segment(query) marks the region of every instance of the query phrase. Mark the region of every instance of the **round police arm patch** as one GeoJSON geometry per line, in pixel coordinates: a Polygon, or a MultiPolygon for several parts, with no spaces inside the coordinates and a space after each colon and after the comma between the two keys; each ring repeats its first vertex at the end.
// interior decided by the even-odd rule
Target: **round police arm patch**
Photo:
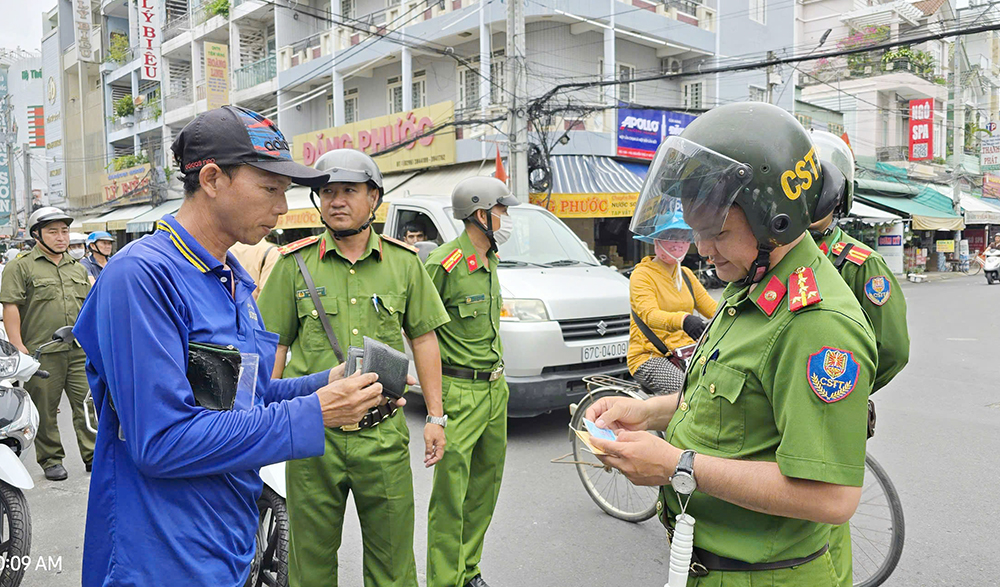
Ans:
{"type": "Polygon", "coordinates": [[[867,281],[864,288],[865,295],[871,302],[877,306],[882,306],[889,300],[891,293],[891,282],[886,276],[880,275],[876,275],[867,281]]]}
{"type": "Polygon", "coordinates": [[[807,367],[807,376],[810,386],[816,395],[823,401],[827,403],[833,403],[844,399],[855,389],[859,375],[859,366],[852,353],[848,351],[831,347],[823,347],[820,351],[809,356],[807,367]]]}

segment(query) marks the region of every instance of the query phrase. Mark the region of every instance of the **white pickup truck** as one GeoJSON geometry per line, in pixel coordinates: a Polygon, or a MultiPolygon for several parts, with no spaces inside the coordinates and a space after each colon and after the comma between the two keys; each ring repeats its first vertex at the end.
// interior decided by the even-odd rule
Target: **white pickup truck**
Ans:
{"type": "MultiPolygon", "coordinates": [[[[501,324],[506,378],[510,389],[508,412],[511,417],[529,417],[565,408],[585,395],[583,376],[603,373],[619,375],[625,373],[630,321],[629,281],[612,268],[601,265],[584,243],[559,219],[541,207],[526,204],[509,209],[514,221],[514,231],[509,241],[500,247],[499,276],[504,302],[501,324]]],[[[384,204],[389,207],[382,233],[402,240],[406,226],[415,222],[423,229],[430,243],[439,245],[456,238],[464,228],[463,223],[453,218],[449,196],[394,196],[389,195],[384,204]]],[[[420,247],[424,258],[435,247],[428,244],[420,247]]]]}

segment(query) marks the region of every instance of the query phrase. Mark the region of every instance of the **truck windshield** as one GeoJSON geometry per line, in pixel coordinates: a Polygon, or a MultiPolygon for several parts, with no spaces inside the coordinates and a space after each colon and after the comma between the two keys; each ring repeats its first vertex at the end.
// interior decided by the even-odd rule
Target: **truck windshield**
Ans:
{"type": "MultiPolygon", "coordinates": [[[[596,260],[575,234],[563,223],[554,216],[544,210],[529,208],[513,207],[508,212],[514,221],[513,233],[508,241],[499,247],[499,256],[503,265],[542,265],[547,266],[598,265],[596,260]]],[[[463,223],[458,220],[453,220],[459,232],[465,229],[463,223]]]]}

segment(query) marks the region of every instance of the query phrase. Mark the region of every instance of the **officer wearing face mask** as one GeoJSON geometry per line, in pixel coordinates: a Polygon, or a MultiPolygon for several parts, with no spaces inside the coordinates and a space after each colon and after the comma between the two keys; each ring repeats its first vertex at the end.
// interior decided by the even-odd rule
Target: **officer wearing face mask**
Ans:
{"type": "Polygon", "coordinates": [[[455,186],[452,196],[453,216],[464,223],[465,229],[458,238],[439,247],[428,256],[425,265],[451,320],[437,328],[443,375],[442,392],[447,442],[443,457],[435,470],[428,516],[427,587],[487,587],[479,568],[485,536],[497,501],[505,459],[508,388],[503,375],[503,350],[500,336],[501,292],[497,271],[498,265],[497,248],[510,238],[514,225],[507,208],[520,204],[502,181],[491,177],[471,177],[455,186]]]}
{"type": "Polygon", "coordinates": [[[86,250],[86,243],[87,235],[80,233],[70,233],[69,247],[67,251],[68,255],[73,259],[79,261],[85,256],[86,250]]]}
{"type": "Polygon", "coordinates": [[[717,304],[690,270],[680,264],[691,245],[692,231],[683,220],[680,201],[675,199],[673,203],[675,213],[666,215],[666,221],[650,235],[636,235],[637,239],[654,245],[655,257],[645,257],[635,268],[630,278],[630,293],[632,313],[629,348],[627,358],[629,369],[636,380],[652,393],[665,394],[679,391],[684,375],[684,366],[672,353],[677,349],[694,343],[701,335],[707,323],[705,317],[712,317],[716,311],[717,304]]]}

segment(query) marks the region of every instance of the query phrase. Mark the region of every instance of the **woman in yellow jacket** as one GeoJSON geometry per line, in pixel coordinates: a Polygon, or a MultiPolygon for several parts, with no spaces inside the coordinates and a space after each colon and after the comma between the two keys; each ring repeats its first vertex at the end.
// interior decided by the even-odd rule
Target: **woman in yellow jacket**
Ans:
{"type": "MultiPolygon", "coordinates": [[[[714,316],[718,303],[711,297],[691,270],[680,265],[691,244],[692,231],[683,221],[679,210],[674,221],[655,233],[655,237],[639,236],[634,237],[654,245],[655,255],[646,257],[635,267],[630,279],[630,294],[632,310],[671,351],[695,343],[707,325],[706,317],[714,316]]],[[[674,393],[681,389],[684,373],[675,363],[661,353],[639,328],[633,318],[630,328],[630,339],[627,360],[629,369],[635,379],[649,391],[658,394],[674,393]]]]}

